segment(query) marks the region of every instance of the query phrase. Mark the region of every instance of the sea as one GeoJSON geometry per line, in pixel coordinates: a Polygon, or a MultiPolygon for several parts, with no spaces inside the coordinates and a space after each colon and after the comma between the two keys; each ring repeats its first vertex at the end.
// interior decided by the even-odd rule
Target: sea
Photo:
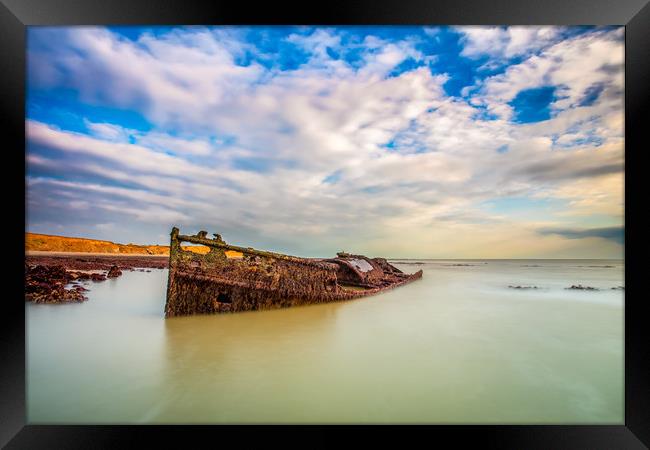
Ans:
{"type": "Polygon", "coordinates": [[[407,273],[423,269],[423,279],[379,295],[349,301],[276,310],[164,319],[167,270],[126,271],[119,278],[87,283],[89,299],[84,303],[53,305],[26,303],[26,391],[28,424],[208,424],[294,423],[363,424],[386,423],[438,424],[624,424],[624,261],[616,260],[401,260],[392,263],[407,273]],[[591,286],[598,290],[566,289],[573,285],[591,286]]]}

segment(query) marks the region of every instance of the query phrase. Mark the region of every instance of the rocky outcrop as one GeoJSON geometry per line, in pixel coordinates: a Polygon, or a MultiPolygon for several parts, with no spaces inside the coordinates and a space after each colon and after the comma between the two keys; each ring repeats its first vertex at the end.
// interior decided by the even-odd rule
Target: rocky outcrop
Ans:
{"type": "Polygon", "coordinates": [[[583,290],[594,291],[598,291],[599,289],[594,287],[588,286],[583,286],[580,284],[576,285],[573,285],[569,287],[568,287],[564,289],[573,290],[583,290]]]}
{"type": "Polygon", "coordinates": [[[108,278],[114,278],[118,277],[123,274],[122,273],[120,269],[119,269],[117,265],[113,265],[109,270],[106,276],[108,278]]]}
{"type": "Polygon", "coordinates": [[[111,278],[119,277],[122,273],[118,265],[112,265],[106,273],[88,272],[69,270],[63,264],[32,265],[25,262],[25,300],[35,303],[60,303],[83,302],[88,298],[82,293],[88,290],[78,283],[82,281],[90,281],[99,282],[111,278]]]}
{"type": "Polygon", "coordinates": [[[86,289],[78,285],[71,288],[66,288],[75,278],[61,266],[30,266],[25,264],[25,300],[37,303],[62,303],[81,302],[87,299],[82,293],[86,289]]]}

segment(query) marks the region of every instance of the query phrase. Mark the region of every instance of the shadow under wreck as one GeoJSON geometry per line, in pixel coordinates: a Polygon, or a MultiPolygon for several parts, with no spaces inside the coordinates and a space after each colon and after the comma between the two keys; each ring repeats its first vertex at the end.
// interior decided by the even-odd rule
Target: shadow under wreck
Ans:
{"type": "Polygon", "coordinates": [[[230,245],[226,244],[217,233],[211,240],[204,230],[193,236],[179,235],[179,228],[173,227],[171,234],[169,272],[165,310],[165,317],[270,309],[353,299],[378,293],[422,278],[422,270],[412,274],[405,274],[382,258],[371,258],[339,252],[336,258],[327,259],[298,257],[230,245]],[[183,241],[208,247],[209,251],[200,253],[180,248],[183,241]]]}

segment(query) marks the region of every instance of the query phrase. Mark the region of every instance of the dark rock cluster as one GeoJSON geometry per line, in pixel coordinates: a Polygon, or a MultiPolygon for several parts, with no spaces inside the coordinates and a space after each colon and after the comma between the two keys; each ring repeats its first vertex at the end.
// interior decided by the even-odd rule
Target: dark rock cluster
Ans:
{"type": "Polygon", "coordinates": [[[78,285],[68,289],[66,286],[76,279],[61,266],[30,266],[25,264],[25,297],[26,301],[31,301],[35,303],[60,303],[81,302],[87,299],[82,292],[86,290],[82,286],[78,285]]]}
{"type": "MultiPolygon", "coordinates": [[[[477,266],[481,264],[476,264],[458,263],[455,263],[451,264],[442,264],[443,266],[458,267],[466,267],[477,266]]],[[[488,263],[484,263],[482,264],[486,264],[488,263]]]]}
{"type": "MultiPolygon", "coordinates": [[[[601,289],[589,286],[584,286],[579,284],[577,285],[573,285],[564,289],[571,290],[581,290],[594,291],[598,291],[601,289]]],[[[508,288],[515,289],[541,289],[536,286],[516,285],[509,285],[508,288]]],[[[625,290],[624,286],[611,287],[612,290],[625,290]]]]}
{"type": "Polygon", "coordinates": [[[99,273],[92,273],[68,270],[62,265],[31,265],[25,262],[25,300],[35,303],[61,303],[82,302],[88,299],[82,292],[88,290],[78,283],[81,281],[105,281],[107,277],[112,278],[120,276],[122,273],[119,268],[115,265],[110,268],[107,274],[99,273]]]}
{"type": "Polygon", "coordinates": [[[67,271],[69,275],[71,280],[73,280],[73,283],[77,281],[82,281],[86,280],[95,281],[102,281],[106,280],[107,276],[101,273],[87,273],[83,272],[67,271]]]}
{"type": "Polygon", "coordinates": [[[108,278],[114,278],[118,277],[123,274],[122,273],[120,269],[119,269],[117,265],[112,265],[108,272],[106,276],[108,278]]]}
{"type": "Polygon", "coordinates": [[[580,284],[576,285],[573,285],[564,289],[577,290],[583,290],[596,291],[600,289],[594,287],[588,286],[583,286],[580,284]]]}

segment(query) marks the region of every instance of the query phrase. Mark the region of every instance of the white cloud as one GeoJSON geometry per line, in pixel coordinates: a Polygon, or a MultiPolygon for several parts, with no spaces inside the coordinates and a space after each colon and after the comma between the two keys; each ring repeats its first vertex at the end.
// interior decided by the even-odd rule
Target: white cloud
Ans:
{"type": "Polygon", "coordinates": [[[624,53],[619,29],[610,31],[591,33],[557,43],[515,65],[508,67],[504,73],[490,77],[482,83],[475,101],[484,103],[489,110],[506,119],[512,118],[512,109],[507,103],[514,99],[523,90],[548,86],[557,87],[557,99],[551,103],[551,108],[556,111],[561,111],[579,106],[590,87],[599,85],[605,87],[601,97],[617,102],[616,108],[620,110],[620,102],[622,98],[624,53]]]}
{"type": "Polygon", "coordinates": [[[510,58],[534,53],[556,41],[562,30],[561,27],[516,26],[503,27],[463,26],[455,29],[464,35],[461,42],[464,46],[461,55],[471,58],[476,58],[487,56],[494,58],[510,58]]]}
{"type": "MultiPolygon", "coordinates": [[[[229,232],[252,245],[289,245],[314,255],[337,246],[398,256],[436,256],[443,246],[449,253],[441,256],[494,256],[497,247],[515,254],[522,240],[534,239],[537,224],[515,222],[497,213],[487,214],[479,203],[502,196],[543,196],[569,200],[582,212],[614,213],[622,197],[600,195],[622,177],[622,103],[614,92],[622,86],[622,77],[613,69],[623,48],[612,32],[596,33],[553,44],[555,29],[468,30],[467,56],[480,54],[479,45],[492,41],[498,56],[529,55],[523,62],[478,86],[478,96],[470,102],[448,97],[443,87],[449,76],[422,67],[390,77],[386,76],[406,59],[426,60],[410,39],[392,43],[370,35],[360,44],[368,49],[356,67],[331,56],[327,49],[341,51],[341,36],[333,29],[290,35],[288,41],[303,47],[310,55],[305,64],[290,72],[252,62],[244,67],[235,60],[251,49],[233,30],[186,29],[161,36],[144,35],[134,43],[96,27],[67,29],[66,37],[48,57],[51,65],[41,82],[77,88],[86,102],[138,110],[151,122],[152,130],[140,131],[114,124],[85,121],[90,135],[63,130],[36,120],[27,120],[30,175],[28,179],[30,221],[52,223],[51,211],[87,223],[143,223],[157,235],[173,224],[229,232]],[[564,84],[568,98],[555,103],[556,115],[549,121],[533,124],[512,124],[508,102],[521,90],[547,83],[564,84]],[[602,95],[593,105],[576,107],[587,88],[595,83],[604,83],[602,95]],[[496,121],[483,119],[484,107],[500,116],[496,121]],[[44,172],[68,175],[64,181],[39,175],[44,172]],[[585,76],[572,66],[582,64],[590,70],[585,76]],[[588,141],[593,135],[603,140],[600,146],[588,141]],[[88,212],[79,211],[80,202],[88,202],[88,212]],[[592,194],[598,201],[585,201],[592,194]]],[[[561,236],[543,236],[537,249],[561,248],[561,236]]],[[[555,226],[570,219],[558,212],[545,226],[555,226]]]]}
{"type": "Polygon", "coordinates": [[[91,135],[98,137],[105,140],[120,142],[128,142],[131,132],[120,126],[108,123],[97,123],[91,122],[86,119],[84,122],[91,135]]]}

